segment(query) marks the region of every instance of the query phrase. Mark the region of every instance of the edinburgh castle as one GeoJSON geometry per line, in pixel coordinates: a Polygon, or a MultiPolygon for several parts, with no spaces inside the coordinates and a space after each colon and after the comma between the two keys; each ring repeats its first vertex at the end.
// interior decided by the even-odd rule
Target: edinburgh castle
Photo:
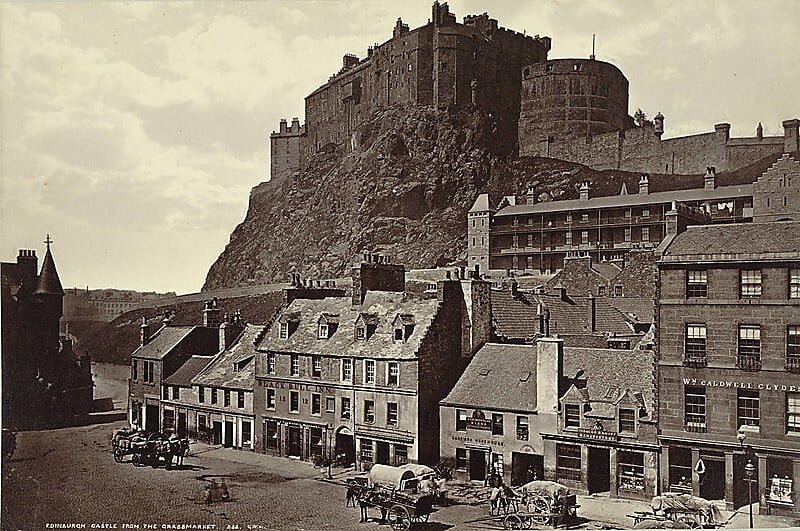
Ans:
{"type": "Polygon", "coordinates": [[[473,106],[483,109],[494,121],[497,135],[507,140],[510,152],[523,156],[542,156],[580,163],[599,169],[615,169],[666,174],[696,174],[713,165],[720,171],[736,170],[772,154],[800,150],[799,119],[783,121],[784,136],[764,136],[760,123],[753,137],[730,138],[730,123],[715,124],[712,132],[682,137],[661,139],[665,132],[665,118],[660,112],[650,121],[638,124],[628,115],[629,81],[618,67],[591,57],[587,59],[547,59],[551,44],[550,37],[529,36],[499,26],[487,13],[466,16],[460,24],[446,4],[434,1],[430,22],[412,30],[399,18],[388,41],[368,47],[366,58],[345,54],[341,69],[305,98],[305,125],[295,118],[290,126],[282,119],[279,130],[271,135],[272,180],[302,170],[316,154],[338,150],[353,151],[360,149],[358,129],[375,112],[397,105],[414,105],[453,110],[473,106]]]}

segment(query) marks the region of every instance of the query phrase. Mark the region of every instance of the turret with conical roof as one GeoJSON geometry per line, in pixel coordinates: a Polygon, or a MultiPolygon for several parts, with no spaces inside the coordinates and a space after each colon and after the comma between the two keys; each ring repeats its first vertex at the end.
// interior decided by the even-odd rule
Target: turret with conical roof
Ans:
{"type": "Polygon", "coordinates": [[[59,278],[53,257],[49,246],[53,242],[48,234],[44,242],[47,246],[46,254],[44,258],[36,290],[34,292],[35,295],[55,295],[64,296],[63,288],[59,278]]]}
{"type": "Polygon", "coordinates": [[[63,314],[63,299],[64,293],[49,245],[53,242],[48,234],[44,242],[47,248],[33,296],[36,301],[34,312],[36,313],[40,331],[38,335],[39,343],[36,351],[39,356],[46,356],[52,352],[57,352],[59,347],[60,321],[63,314]]]}

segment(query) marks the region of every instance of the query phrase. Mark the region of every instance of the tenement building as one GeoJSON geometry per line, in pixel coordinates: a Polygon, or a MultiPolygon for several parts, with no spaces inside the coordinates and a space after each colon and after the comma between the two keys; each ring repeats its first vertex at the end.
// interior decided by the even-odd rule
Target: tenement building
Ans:
{"type": "Polygon", "coordinates": [[[352,269],[353,285],[352,296],[337,295],[318,299],[295,297],[283,308],[255,344],[257,350],[255,408],[258,419],[259,449],[269,454],[301,459],[331,458],[341,463],[354,463],[363,471],[373,464],[434,463],[438,462],[439,438],[437,404],[452,387],[473,354],[490,336],[489,283],[475,279],[459,278],[440,281],[432,294],[413,294],[405,290],[405,267],[390,262],[389,257],[365,253],[352,269]]]}
{"type": "Polygon", "coordinates": [[[750,460],[756,469],[752,493],[762,512],[800,513],[800,500],[797,495],[800,471],[800,221],[690,227],[667,245],[659,262],[659,291],[658,374],[660,441],[662,446],[661,489],[688,492],[709,499],[724,499],[729,509],[749,503],[745,467],[750,460]]]}

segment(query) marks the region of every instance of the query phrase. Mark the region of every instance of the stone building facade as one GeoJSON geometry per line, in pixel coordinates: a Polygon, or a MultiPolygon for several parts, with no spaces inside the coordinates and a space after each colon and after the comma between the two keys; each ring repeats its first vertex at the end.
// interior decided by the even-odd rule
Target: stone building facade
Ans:
{"type": "Polygon", "coordinates": [[[660,442],[662,446],[661,490],[683,491],[709,499],[724,499],[729,509],[748,504],[748,486],[744,471],[748,460],[757,468],[752,496],[763,512],[800,514],[800,499],[797,494],[800,483],[800,253],[800,221],[690,227],[668,245],[659,261],[659,292],[658,373],[660,442]]]}
{"type": "Polygon", "coordinates": [[[785,153],[782,157],[757,179],[753,186],[754,221],[763,221],[800,220],[800,160],[797,153],[793,154],[785,153]]]}
{"type": "Polygon", "coordinates": [[[284,118],[280,120],[278,131],[273,131],[270,136],[270,171],[271,179],[276,180],[282,179],[291,175],[300,169],[301,165],[301,139],[305,132],[305,126],[299,123],[299,119],[294,117],[290,126],[284,118]]]}

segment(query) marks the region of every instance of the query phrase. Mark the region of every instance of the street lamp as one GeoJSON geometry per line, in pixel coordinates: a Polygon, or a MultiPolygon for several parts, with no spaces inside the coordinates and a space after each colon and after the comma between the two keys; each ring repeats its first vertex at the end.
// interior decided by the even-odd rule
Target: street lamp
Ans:
{"type": "Polygon", "coordinates": [[[744,468],[746,479],[748,483],[748,490],[749,512],[749,525],[752,530],[753,527],[752,497],[752,484],[753,478],[755,471],[755,467],[753,464],[751,459],[748,459],[748,461],[744,468]]]}
{"type": "Polygon", "coordinates": [[[333,424],[328,422],[327,426],[328,443],[328,459],[327,478],[332,480],[332,473],[331,469],[332,465],[333,443],[333,424]]]}

